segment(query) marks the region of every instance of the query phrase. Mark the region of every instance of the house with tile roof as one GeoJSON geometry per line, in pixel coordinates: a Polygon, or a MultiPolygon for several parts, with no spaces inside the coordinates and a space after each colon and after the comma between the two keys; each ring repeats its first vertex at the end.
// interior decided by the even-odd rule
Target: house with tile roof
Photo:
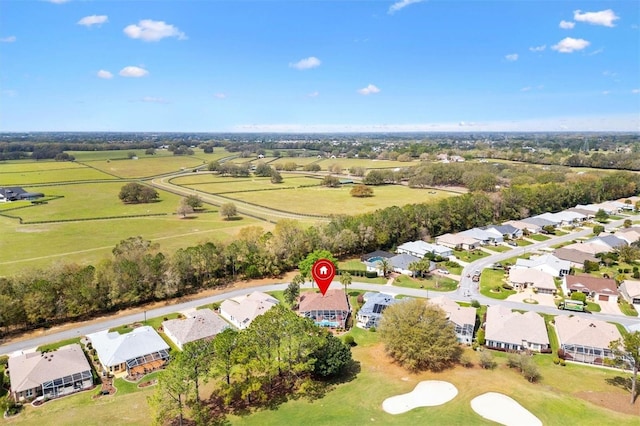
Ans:
{"type": "Polygon", "coordinates": [[[523,351],[527,350],[537,352],[546,352],[550,350],[550,345],[545,323],[544,319],[536,313],[530,311],[523,314],[518,312],[514,312],[507,308],[500,305],[492,305],[487,308],[485,331],[485,344],[488,348],[506,351],[523,351]]]}
{"type": "Polygon", "coordinates": [[[206,339],[210,340],[230,326],[229,324],[210,309],[200,309],[186,316],[186,318],[180,318],[168,320],[162,322],[162,327],[165,334],[180,350],[183,350],[185,344],[196,341],[206,339]]]}
{"type": "Polygon", "coordinates": [[[481,241],[471,237],[459,234],[446,233],[435,238],[436,244],[440,245],[454,249],[465,250],[471,250],[475,249],[481,245],[481,241]]]}
{"type": "Polygon", "coordinates": [[[476,309],[472,307],[464,307],[459,305],[454,301],[445,296],[439,296],[429,300],[430,303],[443,309],[448,319],[454,326],[457,338],[459,342],[467,345],[471,345],[473,341],[474,332],[476,320],[476,309]]]}
{"type": "Polygon", "coordinates": [[[163,367],[168,362],[170,347],[152,327],[144,326],[134,329],[130,332],[122,334],[106,330],[86,335],[95,350],[104,371],[118,375],[127,375],[136,377],[163,367]]]}
{"type": "Polygon", "coordinates": [[[615,280],[608,278],[601,278],[588,275],[566,275],[563,280],[563,287],[568,294],[579,291],[592,298],[597,302],[602,302],[617,303],[619,292],[615,280]]]}
{"type": "Polygon", "coordinates": [[[628,280],[624,280],[620,285],[618,289],[621,296],[629,303],[636,305],[640,305],[640,281],[628,280]]]}
{"type": "Polygon", "coordinates": [[[265,293],[255,291],[249,294],[225,300],[220,306],[220,315],[237,328],[241,330],[247,328],[252,321],[258,316],[263,314],[274,306],[279,303],[277,299],[265,293]]]}
{"type": "Polygon", "coordinates": [[[512,226],[522,231],[523,232],[534,233],[538,233],[540,232],[542,228],[541,226],[530,223],[524,222],[523,221],[511,220],[512,221],[507,221],[502,224],[512,226]]]}
{"type": "Polygon", "coordinates": [[[542,294],[551,294],[553,295],[557,293],[557,288],[553,276],[546,272],[535,269],[517,268],[511,268],[509,271],[508,280],[514,288],[523,289],[529,287],[542,294]]]}
{"type": "Polygon", "coordinates": [[[605,359],[615,359],[614,355],[609,348],[611,342],[621,338],[619,331],[615,325],[599,320],[577,316],[557,315],[554,324],[558,338],[559,347],[563,350],[565,359],[589,364],[606,365],[605,359]]]}
{"type": "Polygon", "coordinates": [[[300,297],[298,311],[301,316],[312,319],[316,325],[323,327],[340,328],[345,328],[347,320],[351,311],[347,297],[344,291],[340,289],[330,289],[324,294],[313,292],[303,292],[300,297]]]}
{"type": "Polygon", "coordinates": [[[599,264],[600,260],[593,255],[566,246],[561,248],[556,249],[553,253],[554,256],[561,260],[568,261],[571,267],[576,268],[584,268],[584,262],[587,261],[593,262],[599,264]]]}
{"type": "Polygon", "coordinates": [[[363,296],[365,303],[358,311],[356,318],[356,325],[361,328],[368,329],[372,327],[378,327],[383,313],[386,308],[401,301],[403,299],[395,299],[393,295],[386,294],[382,293],[366,292],[363,296]]]}
{"type": "Polygon", "coordinates": [[[50,352],[32,352],[10,357],[8,361],[8,368],[11,385],[11,395],[15,401],[28,401],[40,397],[51,399],[94,387],[91,368],[83,351],[79,344],[71,344],[50,352]]]}

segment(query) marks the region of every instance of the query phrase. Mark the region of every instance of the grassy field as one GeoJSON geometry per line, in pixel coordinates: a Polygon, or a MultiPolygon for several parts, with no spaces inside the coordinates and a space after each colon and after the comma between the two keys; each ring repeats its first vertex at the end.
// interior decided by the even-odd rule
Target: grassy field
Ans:
{"type": "Polygon", "coordinates": [[[2,164],[0,175],[0,181],[3,186],[20,186],[29,191],[34,191],[32,186],[51,183],[70,182],[98,180],[111,180],[116,179],[115,177],[84,165],[68,162],[33,162],[19,164],[7,163],[2,164]]]}
{"type": "Polygon", "coordinates": [[[443,191],[428,191],[424,189],[415,189],[397,185],[388,185],[373,187],[374,196],[366,198],[355,198],[350,195],[351,185],[345,185],[338,188],[315,187],[288,189],[280,191],[259,191],[228,194],[230,198],[249,202],[270,208],[283,209],[282,200],[286,200],[286,210],[297,213],[322,215],[363,213],[391,206],[425,202],[435,202],[455,194],[443,191]]]}
{"type": "Polygon", "coordinates": [[[145,178],[173,172],[183,171],[204,165],[208,161],[190,156],[177,156],[163,157],[140,157],[138,160],[130,159],[111,161],[112,160],[93,161],[89,164],[93,167],[106,173],[122,178],[130,179],[135,178],[145,178]]]}
{"type": "Polygon", "coordinates": [[[15,221],[0,216],[0,226],[4,230],[0,239],[0,276],[18,273],[25,269],[43,268],[58,261],[73,262],[96,265],[99,261],[110,256],[113,249],[121,240],[138,235],[159,244],[161,250],[167,253],[172,253],[179,248],[185,247],[207,241],[219,242],[228,240],[236,235],[242,227],[258,225],[270,230],[274,225],[246,217],[238,221],[223,221],[217,213],[195,215],[194,219],[181,219],[175,215],[163,216],[105,220],[25,225],[20,225],[15,221]]]}
{"type": "MultiPolygon", "coordinates": [[[[293,189],[301,186],[320,185],[323,179],[316,177],[282,173],[283,182],[279,184],[275,184],[271,182],[269,177],[250,177],[242,178],[222,177],[217,175],[206,173],[198,173],[191,176],[184,176],[171,179],[171,183],[208,193],[219,194],[247,191],[276,190],[293,189]]],[[[277,197],[272,194],[271,197],[277,197]]]]}
{"type": "Polygon", "coordinates": [[[458,285],[458,282],[452,279],[435,275],[427,279],[420,279],[409,277],[405,275],[401,275],[395,279],[393,285],[401,287],[427,289],[437,291],[451,291],[456,289],[458,285]]]}

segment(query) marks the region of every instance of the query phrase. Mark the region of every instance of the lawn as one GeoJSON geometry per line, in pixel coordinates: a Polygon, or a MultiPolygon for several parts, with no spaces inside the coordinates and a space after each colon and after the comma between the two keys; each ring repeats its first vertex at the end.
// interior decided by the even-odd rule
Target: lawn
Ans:
{"type": "Polygon", "coordinates": [[[545,235],[539,234],[532,234],[527,238],[540,242],[545,241],[549,239],[550,239],[550,237],[545,235]]]}
{"type": "Polygon", "coordinates": [[[438,292],[441,291],[451,291],[456,289],[459,283],[452,279],[434,275],[426,279],[409,277],[405,275],[399,275],[394,281],[393,285],[396,286],[410,288],[417,288],[431,290],[438,292]]]}
{"type": "MultiPolygon", "coordinates": [[[[238,192],[267,190],[268,191],[292,189],[302,186],[321,185],[321,179],[317,177],[282,173],[283,182],[278,184],[271,183],[270,177],[227,177],[209,173],[198,173],[196,174],[177,177],[170,180],[171,183],[207,193],[216,194],[230,194],[238,192]]],[[[271,197],[275,197],[271,191],[271,197]]]]}
{"type": "Polygon", "coordinates": [[[35,192],[32,186],[52,183],[71,182],[97,180],[111,180],[115,179],[114,177],[95,169],[77,163],[67,162],[20,163],[15,163],[3,163],[0,175],[0,180],[3,186],[18,186],[22,187],[26,190],[35,192]]]}
{"type": "Polygon", "coordinates": [[[465,262],[470,263],[476,260],[489,256],[489,254],[481,250],[473,250],[469,251],[465,250],[454,250],[454,256],[460,260],[465,262]]]}
{"type": "Polygon", "coordinates": [[[516,293],[516,291],[504,289],[502,286],[504,279],[504,270],[496,270],[485,268],[482,272],[480,283],[480,292],[485,296],[500,300],[504,300],[509,296],[516,293]],[[494,290],[498,289],[498,291],[494,290]]]}
{"type": "Polygon", "coordinates": [[[36,350],[40,352],[44,352],[55,351],[61,347],[66,346],[72,344],[79,344],[81,339],[80,337],[75,337],[77,338],[72,338],[53,343],[39,346],[36,350]]]}
{"type": "Polygon", "coordinates": [[[634,306],[630,304],[625,300],[621,297],[618,298],[619,303],[619,307],[622,313],[628,316],[637,317],[638,313],[634,306]]]}
{"type": "MultiPolygon", "coordinates": [[[[338,188],[329,188],[322,186],[318,186],[299,188],[288,188],[276,191],[258,191],[229,193],[225,195],[231,199],[248,202],[269,208],[303,214],[327,215],[336,214],[348,214],[369,212],[386,207],[425,202],[435,202],[455,194],[443,191],[428,191],[424,189],[409,188],[401,185],[387,185],[377,186],[373,188],[374,197],[359,198],[349,195],[353,185],[344,185],[338,188]]],[[[219,187],[218,192],[228,192],[219,187]]],[[[287,185],[287,179],[285,178],[283,185],[287,185]]]]}
{"type": "Polygon", "coordinates": [[[483,247],[483,248],[494,252],[506,252],[513,249],[509,246],[499,245],[495,246],[493,245],[488,245],[483,247]]]}

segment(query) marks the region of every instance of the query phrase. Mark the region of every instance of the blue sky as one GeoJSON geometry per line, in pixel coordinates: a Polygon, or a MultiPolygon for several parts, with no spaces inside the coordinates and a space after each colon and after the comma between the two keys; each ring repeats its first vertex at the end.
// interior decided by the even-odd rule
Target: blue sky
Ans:
{"type": "Polygon", "coordinates": [[[640,15],[637,1],[549,1],[283,0],[119,0],[3,0],[0,6],[0,131],[186,131],[203,132],[292,131],[296,132],[367,131],[640,131],[640,15]]]}

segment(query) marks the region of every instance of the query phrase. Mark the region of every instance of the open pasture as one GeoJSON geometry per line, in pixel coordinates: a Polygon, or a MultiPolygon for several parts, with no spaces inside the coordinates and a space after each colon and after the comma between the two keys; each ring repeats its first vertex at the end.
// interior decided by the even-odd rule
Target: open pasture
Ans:
{"type": "Polygon", "coordinates": [[[137,159],[131,159],[111,161],[109,160],[97,161],[93,161],[89,164],[95,168],[109,174],[125,179],[133,179],[146,178],[193,168],[205,165],[208,161],[190,156],[161,156],[159,157],[148,156],[137,159]]]}
{"type": "Polygon", "coordinates": [[[224,221],[215,210],[208,213],[193,214],[189,219],[181,219],[176,215],[70,222],[62,222],[42,224],[20,225],[17,221],[0,216],[0,226],[4,230],[0,239],[0,276],[15,274],[28,269],[45,268],[54,263],[62,261],[96,265],[102,260],[111,256],[111,250],[121,241],[132,236],[141,236],[145,239],[158,243],[160,248],[165,254],[170,255],[178,249],[194,245],[206,241],[222,242],[234,237],[242,227],[257,225],[264,227],[265,231],[272,229],[272,224],[247,217],[237,221],[224,221]]]}
{"type": "Polygon", "coordinates": [[[182,176],[171,180],[171,183],[209,193],[215,194],[230,193],[242,191],[265,190],[270,190],[291,188],[295,188],[306,185],[320,185],[322,180],[317,177],[282,173],[283,182],[278,184],[271,183],[270,178],[266,177],[256,177],[252,176],[245,178],[222,177],[212,174],[201,174],[199,173],[192,176],[182,176]]]}
{"type": "Polygon", "coordinates": [[[108,183],[87,183],[40,187],[31,187],[32,190],[44,193],[47,197],[54,196],[60,196],[64,197],[48,201],[46,204],[39,204],[11,212],[9,214],[22,217],[24,222],[51,220],[74,220],[91,218],[166,213],[170,214],[175,212],[179,204],[181,197],[158,189],[160,197],[158,202],[139,204],[124,204],[119,198],[119,193],[124,183],[120,182],[108,183]]]}
{"type": "Polygon", "coordinates": [[[399,185],[391,185],[377,186],[373,188],[374,197],[358,198],[349,195],[353,185],[344,185],[338,188],[312,187],[285,189],[278,191],[264,191],[240,192],[228,195],[228,197],[242,201],[250,202],[265,207],[297,213],[304,214],[329,215],[334,214],[355,214],[368,212],[387,207],[416,203],[435,202],[455,194],[449,192],[410,188],[399,185]]]}
{"type": "Polygon", "coordinates": [[[416,161],[410,162],[405,162],[385,160],[350,158],[324,158],[317,163],[321,166],[322,170],[326,170],[332,165],[337,164],[341,166],[342,168],[347,170],[352,167],[362,167],[366,169],[378,169],[399,168],[403,168],[415,166],[420,163],[416,161]]]}
{"type": "Polygon", "coordinates": [[[146,149],[116,150],[94,151],[67,151],[69,154],[74,156],[76,162],[87,162],[113,160],[129,160],[129,153],[134,153],[140,159],[147,158],[176,157],[194,157],[202,160],[211,161],[230,156],[231,154],[222,148],[216,147],[213,153],[204,153],[202,149],[197,148],[193,148],[194,156],[174,156],[173,152],[165,149],[156,149],[155,154],[151,155],[145,154],[146,149]]]}
{"type": "Polygon", "coordinates": [[[297,164],[299,167],[319,161],[319,160],[316,156],[308,157],[290,157],[284,156],[269,162],[269,165],[274,166],[274,167],[279,164],[281,165],[292,162],[297,164]]]}
{"type": "Polygon", "coordinates": [[[81,164],[70,162],[18,162],[4,163],[0,165],[0,186],[20,186],[26,189],[32,190],[27,186],[40,184],[66,182],[97,180],[112,180],[114,177],[94,169],[81,164]]]}

